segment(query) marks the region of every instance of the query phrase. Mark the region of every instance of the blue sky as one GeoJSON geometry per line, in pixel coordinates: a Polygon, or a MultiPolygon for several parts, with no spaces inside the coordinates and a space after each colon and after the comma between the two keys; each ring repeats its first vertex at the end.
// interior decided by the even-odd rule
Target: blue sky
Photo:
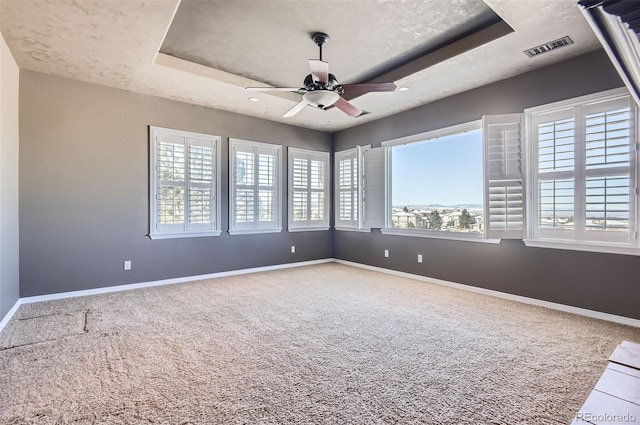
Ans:
{"type": "Polygon", "coordinates": [[[483,173],[482,134],[480,129],[469,132],[443,137],[425,142],[417,142],[392,148],[392,202],[393,206],[440,204],[448,205],[459,204],[483,204],[483,173]]]}

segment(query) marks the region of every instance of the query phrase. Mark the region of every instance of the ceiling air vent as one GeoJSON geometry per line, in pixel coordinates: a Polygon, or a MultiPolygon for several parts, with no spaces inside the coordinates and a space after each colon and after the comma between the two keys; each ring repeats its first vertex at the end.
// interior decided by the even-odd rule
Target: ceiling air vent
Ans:
{"type": "Polygon", "coordinates": [[[555,49],[572,44],[574,43],[568,35],[559,39],[525,50],[524,53],[530,58],[555,49]]]}

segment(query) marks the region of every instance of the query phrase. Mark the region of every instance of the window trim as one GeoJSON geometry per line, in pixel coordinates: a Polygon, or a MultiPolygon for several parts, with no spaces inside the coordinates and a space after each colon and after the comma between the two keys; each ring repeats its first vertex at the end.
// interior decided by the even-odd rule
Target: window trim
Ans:
{"type": "Polygon", "coordinates": [[[382,234],[391,235],[417,237],[453,240],[460,241],[481,242],[479,243],[499,244],[502,239],[489,239],[480,235],[474,236],[468,236],[464,233],[450,232],[443,231],[439,232],[430,230],[420,229],[397,229],[385,228],[380,230],[382,234]]]}
{"type": "MultiPolygon", "coordinates": [[[[154,126],[149,126],[149,232],[148,237],[153,240],[196,237],[220,236],[221,232],[221,180],[218,172],[221,168],[221,137],[214,135],[154,126]],[[157,199],[158,181],[156,177],[157,151],[157,139],[158,135],[165,135],[182,138],[210,141],[215,153],[215,158],[213,162],[213,169],[214,181],[212,185],[214,201],[212,205],[215,209],[213,229],[209,230],[198,229],[194,230],[170,231],[157,231],[158,223],[157,217],[158,207],[157,199]]],[[[185,160],[185,189],[188,187],[188,168],[185,160]]],[[[185,190],[185,212],[189,209],[185,190]]],[[[189,145],[187,141],[186,146],[188,151],[189,145]]],[[[187,227],[188,223],[182,224],[187,227]]]]}
{"type": "Polygon", "coordinates": [[[618,243],[595,242],[579,242],[557,239],[524,239],[523,242],[528,247],[549,248],[553,249],[570,250],[603,253],[631,255],[640,256],[640,250],[635,246],[618,243]]]}
{"type": "MultiPolygon", "coordinates": [[[[623,87],[529,108],[524,110],[526,123],[527,179],[527,224],[526,235],[523,240],[526,246],[570,250],[631,255],[640,255],[640,243],[638,239],[638,232],[640,224],[640,197],[637,193],[639,169],[640,165],[638,150],[638,135],[640,116],[640,110],[634,103],[627,88],[623,87]],[[629,163],[631,185],[636,188],[635,196],[631,190],[630,209],[634,213],[634,217],[630,219],[629,237],[627,242],[613,242],[602,240],[577,240],[578,236],[586,231],[582,229],[567,230],[566,232],[559,231],[555,233],[543,232],[536,228],[538,222],[537,211],[538,182],[537,161],[538,155],[535,144],[535,122],[534,115],[555,113],[572,108],[580,108],[601,102],[611,101],[623,97],[630,97],[631,112],[634,121],[632,131],[632,151],[629,163]],[[563,234],[568,238],[560,238],[563,234]]],[[[587,173],[577,169],[572,172],[573,176],[588,178],[587,173]]],[[[575,197],[575,202],[581,202],[583,197],[575,197]]],[[[582,162],[576,157],[576,167],[582,162]]],[[[584,127],[581,122],[580,128],[584,127]]],[[[584,139],[579,142],[584,143],[584,139]]]]}
{"type": "MultiPolygon", "coordinates": [[[[330,191],[331,187],[330,176],[330,152],[312,150],[293,147],[288,147],[288,189],[287,194],[288,198],[287,202],[288,206],[288,226],[287,230],[291,232],[320,231],[325,231],[330,229],[330,213],[331,195],[330,191]],[[324,165],[323,179],[324,185],[322,192],[324,195],[323,216],[323,220],[311,220],[310,218],[305,221],[293,221],[293,194],[294,190],[293,181],[293,161],[295,157],[306,157],[307,162],[313,159],[321,159],[324,165]]],[[[307,188],[304,193],[311,193],[320,189],[315,189],[307,188]]],[[[308,212],[310,212],[311,206],[309,203],[308,208],[308,212]]]]}
{"type": "MultiPolygon", "coordinates": [[[[416,237],[492,243],[499,243],[501,239],[488,239],[486,236],[486,225],[482,234],[470,234],[454,232],[436,231],[425,229],[401,229],[393,228],[391,221],[392,219],[391,211],[392,207],[392,168],[391,147],[420,142],[466,132],[483,129],[483,122],[481,119],[423,132],[416,134],[402,137],[382,142],[381,146],[385,149],[385,226],[381,230],[381,234],[416,237]]],[[[486,172],[484,164],[484,155],[483,158],[483,179],[486,172]]],[[[485,201],[483,192],[483,205],[485,201]]],[[[482,147],[484,152],[484,141],[482,147]]]]}
{"type": "Polygon", "coordinates": [[[229,234],[234,235],[272,233],[277,233],[282,232],[282,145],[272,144],[268,143],[235,138],[229,138],[229,167],[228,182],[229,234]],[[276,216],[273,221],[274,225],[265,226],[267,225],[260,226],[257,220],[252,221],[253,227],[234,227],[235,207],[234,196],[236,187],[235,174],[236,169],[235,158],[235,151],[237,146],[248,147],[252,149],[270,149],[275,150],[276,165],[275,188],[275,194],[276,216]]]}

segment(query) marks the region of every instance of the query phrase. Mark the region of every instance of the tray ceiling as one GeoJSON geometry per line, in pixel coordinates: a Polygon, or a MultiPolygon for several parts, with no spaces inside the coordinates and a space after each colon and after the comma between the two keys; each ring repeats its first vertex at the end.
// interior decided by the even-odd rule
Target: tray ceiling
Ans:
{"type": "Polygon", "coordinates": [[[3,0],[0,4],[0,29],[20,68],[67,77],[325,131],[337,131],[409,109],[448,96],[576,56],[601,47],[573,0],[543,0],[532,2],[517,0],[428,0],[256,1],[99,1],[3,0]],[[389,93],[370,93],[352,100],[355,105],[372,113],[358,118],[347,117],[337,110],[323,111],[309,107],[295,117],[287,119],[280,116],[301,98],[295,93],[247,93],[243,87],[255,85],[299,86],[308,73],[307,59],[317,58],[318,50],[309,37],[315,31],[327,32],[331,37],[323,52],[332,72],[344,83],[367,81],[385,73],[408,91],[389,93]],[[567,35],[571,37],[575,44],[529,59],[522,51],[567,35]],[[496,33],[496,21],[509,31],[496,33]],[[388,74],[402,64],[406,72],[388,74]],[[475,36],[482,30],[485,38],[475,36]],[[449,43],[459,40],[453,49],[449,43]]]}

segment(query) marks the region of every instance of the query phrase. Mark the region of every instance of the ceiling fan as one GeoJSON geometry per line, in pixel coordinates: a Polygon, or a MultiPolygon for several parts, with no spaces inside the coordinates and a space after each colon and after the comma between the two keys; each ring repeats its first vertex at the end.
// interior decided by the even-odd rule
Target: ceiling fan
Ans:
{"type": "Polygon", "coordinates": [[[286,91],[298,93],[303,96],[302,100],[285,113],[282,117],[292,117],[302,110],[307,106],[313,106],[325,110],[333,106],[339,109],[351,117],[357,117],[366,113],[361,110],[343,98],[342,94],[349,93],[388,92],[395,91],[396,86],[393,82],[382,83],[340,84],[335,76],[329,73],[329,64],[322,60],[322,47],[330,37],[326,34],[320,32],[312,34],[312,39],[319,48],[319,60],[309,59],[311,74],[307,75],[301,88],[283,87],[246,87],[250,91],[286,91]]]}

